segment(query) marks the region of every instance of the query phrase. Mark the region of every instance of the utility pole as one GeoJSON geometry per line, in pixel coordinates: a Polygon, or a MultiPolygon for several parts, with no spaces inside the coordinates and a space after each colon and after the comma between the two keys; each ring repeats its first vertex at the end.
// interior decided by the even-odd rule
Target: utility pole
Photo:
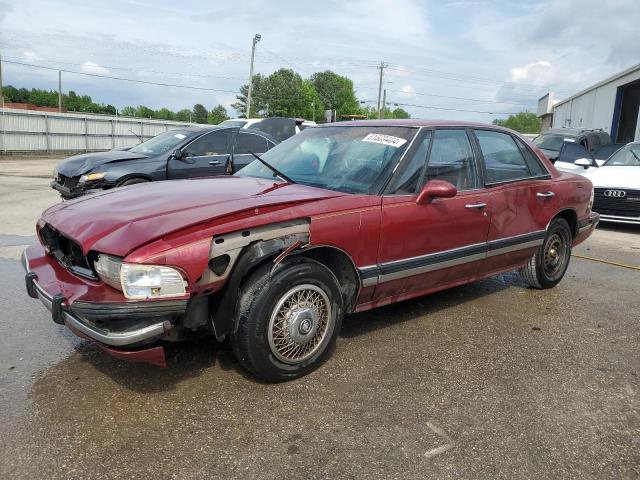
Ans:
{"type": "Polygon", "coordinates": [[[5,104],[4,99],[3,92],[2,73],[2,64],[1,53],[0,56],[0,107],[4,109],[5,104]]]}
{"type": "Polygon", "coordinates": [[[379,87],[377,104],[378,116],[379,120],[381,117],[381,103],[382,89],[383,75],[384,70],[388,65],[387,66],[384,62],[380,62],[382,63],[377,67],[380,71],[379,80],[379,87]]]}
{"type": "Polygon", "coordinates": [[[386,104],[386,89],[384,89],[383,93],[383,97],[381,114],[381,118],[384,118],[385,114],[386,104]]]}
{"type": "Polygon", "coordinates": [[[61,114],[62,110],[62,72],[60,69],[58,72],[58,100],[58,110],[61,114]]]}
{"type": "Polygon", "coordinates": [[[261,34],[255,34],[253,38],[252,43],[251,59],[249,81],[248,86],[247,105],[246,114],[246,118],[250,118],[250,114],[252,89],[252,82],[254,69],[254,65],[255,51],[256,45],[261,39],[261,34]]]}

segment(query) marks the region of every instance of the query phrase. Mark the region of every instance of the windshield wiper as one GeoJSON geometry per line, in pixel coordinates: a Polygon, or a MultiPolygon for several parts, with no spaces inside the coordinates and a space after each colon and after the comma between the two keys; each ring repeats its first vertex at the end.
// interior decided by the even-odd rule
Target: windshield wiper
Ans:
{"type": "Polygon", "coordinates": [[[253,152],[249,151],[250,154],[252,155],[259,161],[273,172],[274,172],[274,176],[280,177],[283,180],[291,184],[295,184],[297,182],[295,182],[277,169],[266,161],[261,158],[260,156],[253,152]]]}

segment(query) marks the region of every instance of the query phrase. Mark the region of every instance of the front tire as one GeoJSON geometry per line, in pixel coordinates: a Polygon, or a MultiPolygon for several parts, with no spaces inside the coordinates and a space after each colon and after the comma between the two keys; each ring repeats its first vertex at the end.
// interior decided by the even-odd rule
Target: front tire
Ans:
{"type": "Polygon", "coordinates": [[[324,362],[331,355],[342,321],[342,303],[339,284],[331,271],[319,262],[303,258],[293,258],[278,266],[275,272],[271,273],[272,263],[268,262],[249,277],[241,289],[236,330],[231,339],[235,355],[243,366],[257,377],[266,381],[276,382],[294,379],[310,373],[324,362]]]}
{"type": "Polygon", "coordinates": [[[571,230],[566,220],[562,218],[556,218],[551,223],[548,229],[543,243],[535,255],[533,255],[527,265],[519,270],[520,277],[530,286],[539,289],[547,289],[555,287],[562,279],[567,269],[571,255],[572,235],[571,230]]]}

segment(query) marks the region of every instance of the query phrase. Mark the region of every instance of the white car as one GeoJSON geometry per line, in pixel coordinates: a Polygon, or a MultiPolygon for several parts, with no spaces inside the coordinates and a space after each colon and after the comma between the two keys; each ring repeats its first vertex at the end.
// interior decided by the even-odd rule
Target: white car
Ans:
{"type": "MultiPolygon", "coordinates": [[[[224,121],[220,123],[221,126],[236,127],[247,129],[260,129],[259,124],[265,119],[261,118],[252,118],[248,119],[238,118],[236,119],[231,119],[224,121]]],[[[296,134],[310,126],[315,126],[316,122],[311,121],[303,119],[295,119],[295,132],[296,134]]]]}
{"type": "Polygon", "coordinates": [[[244,118],[238,118],[234,119],[229,119],[224,121],[219,124],[221,126],[235,127],[244,128],[248,128],[252,125],[261,122],[264,118],[252,118],[248,119],[244,118]]]}
{"type": "Polygon", "coordinates": [[[592,168],[584,174],[594,185],[594,199],[593,210],[601,215],[601,220],[610,222],[627,223],[640,225],[640,142],[632,142],[621,148],[615,153],[599,168],[592,168]]]}

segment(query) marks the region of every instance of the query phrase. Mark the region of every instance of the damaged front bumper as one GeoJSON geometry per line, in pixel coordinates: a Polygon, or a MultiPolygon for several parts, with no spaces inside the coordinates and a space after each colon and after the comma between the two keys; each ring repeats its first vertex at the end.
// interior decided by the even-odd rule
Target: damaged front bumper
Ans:
{"type": "Polygon", "coordinates": [[[103,181],[91,182],[90,184],[78,183],[73,186],[68,186],[54,179],[54,180],[50,182],[50,186],[55,190],[59,192],[64,199],[73,199],[87,194],[99,192],[114,186],[103,181]]]}
{"type": "Polygon", "coordinates": [[[55,266],[47,261],[39,261],[36,268],[30,266],[29,248],[22,254],[22,264],[25,269],[26,290],[30,297],[39,299],[51,313],[54,322],[68,327],[74,334],[94,342],[104,350],[117,357],[132,361],[144,362],[164,367],[166,365],[163,346],[147,347],[166,335],[174,328],[175,320],[187,310],[187,300],[150,301],[130,302],[91,302],[78,299],[70,301],[63,291],[77,291],[77,285],[63,284],[55,275],[55,266]],[[39,275],[47,276],[46,289],[39,281],[39,275]]]}

